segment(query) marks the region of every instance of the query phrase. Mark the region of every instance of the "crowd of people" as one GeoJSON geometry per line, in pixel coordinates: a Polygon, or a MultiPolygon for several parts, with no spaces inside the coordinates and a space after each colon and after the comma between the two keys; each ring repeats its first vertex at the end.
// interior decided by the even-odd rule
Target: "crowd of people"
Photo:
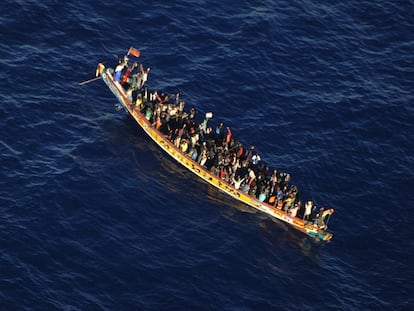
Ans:
{"type": "Polygon", "coordinates": [[[308,222],[314,224],[321,229],[326,228],[327,217],[333,213],[333,209],[316,208],[315,204],[311,201],[304,202],[297,186],[290,183],[291,179],[290,174],[268,167],[253,146],[246,146],[235,138],[230,128],[221,122],[214,126],[210,125],[209,120],[213,117],[212,113],[206,113],[200,118],[198,111],[193,107],[187,109],[185,101],[181,99],[180,94],[167,94],[163,92],[151,91],[144,85],[147,81],[150,68],[144,69],[143,65],[135,62],[131,65],[127,64],[130,58],[126,57],[119,59],[114,71],[114,80],[122,85],[133,106],[131,108],[139,110],[152,125],[169,139],[184,154],[236,189],[256,198],[260,201],[270,204],[294,217],[299,217],[308,222]]]}

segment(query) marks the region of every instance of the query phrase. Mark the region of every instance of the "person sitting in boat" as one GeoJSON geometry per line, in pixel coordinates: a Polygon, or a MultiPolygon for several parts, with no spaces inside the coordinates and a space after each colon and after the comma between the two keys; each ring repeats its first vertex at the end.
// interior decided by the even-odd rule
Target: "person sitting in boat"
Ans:
{"type": "Polygon", "coordinates": [[[162,124],[162,119],[160,110],[156,109],[153,116],[153,121],[152,126],[157,130],[159,130],[161,128],[162,124]]]}
{"type": "Polygon", "coordinates": [[[240,161],[234,154],[234,156],[231,166],[232,164],[232,169],[235,174],[240,176],[240,170],[241,166],[240,161]]]}
{"type": "Polygon", "coordinates": [[[182,100],[178,102],[178,110],[180,114],[183,114],[184,112],[185,105],[185,101],[182,101],[182,100]]]}
{"type": "Polygon", "coordinates": [[[246,177],[241,178],[240,176],[235,177],[237,178],[233,177],[232,179],[234,187],[234,188],[238,190],[239,189],[246,178],[246,177]]]}
{"type": "Polygon", "coordinates": [[[301,205],[299,200],[299,202],[296,202],[293,207],[288,210],[288,214],[289,213],[291,217],[296,217],[297,214],[299,210],[301,205]]]}
{"type": "Polygon", "coordinates": [[[254,181],[250,183],[250,187],[248,193],[251,196],[256,197],[257,189],[257,185],[255,181],[254,181]]]}
{"type": "Polygon", "coordinates": [[[289,192],[287,196],[284,201],[283,206],[283,211],[288,211],[291,207],[295,200],[295,196],[294,193],[289,192]]]}
{"type": "Polygon", "coordinates": [[[190,156],[193,161],[197,161],[198,156],[199,152],[199,146],[197,142],[194,146],[192,146],[191,150],[189,156],[190,154],[190,156]]]}
{"type": "Polygon", "coordinates": [[[187,139],[181,139],[180,144],[180,146],[179,146],[182,152],[185,153],[187,152],[189,146],[188,143],[187,139]]]}
{"type": "Polygon", "coordinates": [[[199,158],[200,159],[199,163],[201,166],[205,166],[206,163],[209,158],[209,151],[207,150],[203,150],[200,155],[199,158]]]}
{"type": "Polygon", "coordinates": [[[249,183],[245,180],[241,185],[240,187],[240,191],[241,191],[247,194],[249,192],[250,188],[250,187],[249,183]]]}
{"type": "Polygon", "coordinates": [[[253,180],[254,182],[256,177],[254,170],[250,168],[248,168],[248,180],[249,184],[252,184],[253,180]]]}
{"type": "Polygon", "coordinates": [[[190,137],[191,147],[193,148],[198,144],[200,137],[199,133],[195,131],[195,129],[194,127],[190,125],[190,137]]]}
{"type": "Polygon", "coordinates": [[[175,117],[178,113],[178,106],[176,105],[168,105],[168,112],[170,116],[171,117],[175,117]]]}
{"type": "Polygon", "coordinates": [[[267,183],[266,180],[262,180],[262,178],[258,178],[257,182],[258,184],[258,189],[257,196],[259,200],[259,201],[263,202],[268,199],[269,195],[269,188],[267,183]]]}
{"type": "Polygon", "coordinates": [[[282,209],[283,206],[284,194],[281,188],[279,187],[278,186],[276,197],[277,195],[277,207],[280,209],[282,209]]]}
{"type": "Polygon", "coordinates": [[[152,110],[148,105],[145,109],[145,118],[149,121],[151,122],[152,120],[153,112],[152,110]]]}
{"type": "Polygon", "coordinates": [[[180,99],[180,95],[181,94],[177,93],[176,94],[169,96],[169,101],[168,99],[169,104],[172,104],[179,105],[180,99]]]}

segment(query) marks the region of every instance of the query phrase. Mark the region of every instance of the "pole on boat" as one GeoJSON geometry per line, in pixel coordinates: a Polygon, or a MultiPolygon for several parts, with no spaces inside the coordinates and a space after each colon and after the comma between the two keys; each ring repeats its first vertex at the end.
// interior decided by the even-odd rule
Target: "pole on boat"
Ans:
{"type": "Polygon", "coordinates": [[[95,78],[90,79],[79,83],[79,85],[84,85],[97,80],[101,78],[101,75],[102,73],[105,69],[105,65],[102,63],[100,63],[97,65],[95,78]]]}
{"type": "Polygon", "coordinates": [[[84,85],[97,80],[101,78],[101,76],[100,76],[93,78],[79,83],[80,86],[84,85]]]}
{"type": "Polygon", "coordinates": [[[327,229],[329,221],[331,218],[332,214],[329,214],[325,223],[327,229]]]}

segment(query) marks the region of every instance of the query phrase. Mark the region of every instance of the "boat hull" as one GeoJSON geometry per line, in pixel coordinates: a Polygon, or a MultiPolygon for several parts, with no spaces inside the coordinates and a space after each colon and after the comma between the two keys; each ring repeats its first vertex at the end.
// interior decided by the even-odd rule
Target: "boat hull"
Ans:
{"type": "Polygon", "coordinates": [[[139,110],[135,109],[131,101],[125,93],[122,86],[117,82],[115,82],[109,70],[103,70],[101,74],[103,80],[122,105],[125,110],[130,114],[150,138],[169,155],[178,162],[199,177],[211,185],[219,189],[234,198],[276,219],[289,224],[296,229],[317,240],[324,241],[328,241],[333,237],[332,233],[324,230],[297,217],[292,217],[287,213],[269,204],[260,201],[235,188],[231,185],[225,182],[213,174],[204,167],[200,165],[178,149],[172,142],[159,131],[155,129],[152,125],[139,110]]]}

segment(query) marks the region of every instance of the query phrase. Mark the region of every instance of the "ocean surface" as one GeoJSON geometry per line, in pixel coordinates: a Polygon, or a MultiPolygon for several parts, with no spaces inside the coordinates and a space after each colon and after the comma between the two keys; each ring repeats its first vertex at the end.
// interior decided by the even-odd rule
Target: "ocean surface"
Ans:
{"type": "Polygon", "coordinates": [[[414,214],[414,1],[267,1],[263,0],[225,1],[18,1],[4,0],[0,16],[0,310],[414,310],[414,214]],[[79,86],[79,82],[94,78],[97,62],[115,66],[117,54],[123,56],[131,45],[141,51],[140,62],[151,68],[148,87],[181,95],[188,107],[196,107],[199,112],[214,112],[213,122],[224,122],[241,142],[254,146],[267,164],[289,173],[304,197],[315,201],[317,205],[336,209],[328,225],[334,236],[331,242],[319,245],[303,234],[237,202],[198,179],[161,151],[123,110],[117,109],[117,100],[101,80],[79,86]]]}

